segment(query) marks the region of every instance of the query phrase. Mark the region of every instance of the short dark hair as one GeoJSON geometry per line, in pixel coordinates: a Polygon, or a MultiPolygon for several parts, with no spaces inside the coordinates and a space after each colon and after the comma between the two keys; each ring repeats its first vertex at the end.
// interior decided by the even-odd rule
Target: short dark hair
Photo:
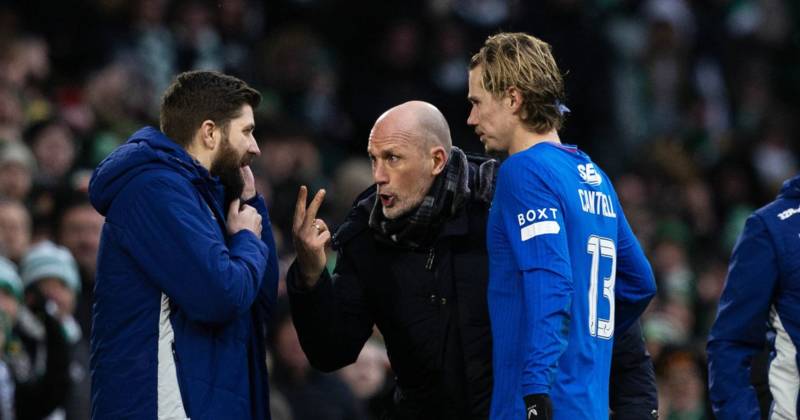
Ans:
{"type": "Polygon", "coordinates": [[[242,106],[247,104],[255,109],[261,101],[261,94],[238,78],[212,71],[190,71],[179,74],[165,92],[162,99],[160,113],[160,129],[168,137],[177,143],[185,147],[189,145],[195,132],[205,120],[210,120],[220,126],[225,127],[233,119],[239,116],[239,112],[242,106]]]}

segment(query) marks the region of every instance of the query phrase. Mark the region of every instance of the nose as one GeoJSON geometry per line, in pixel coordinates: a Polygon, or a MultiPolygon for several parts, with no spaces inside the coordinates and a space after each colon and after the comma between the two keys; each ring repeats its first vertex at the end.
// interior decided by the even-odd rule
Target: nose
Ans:
{"type": "Polygon", "coordinates": [[[380,159],[376,159],[373,163],[373,167],[372,169],[374,182],[379,185],[385,185],[389,180],[388,175],[383,164],[382,164],[380,159]]]}
{"type": "Polygon", "coordinates": [[[474,126],[478,124],[475,108],[476,107],[472,106],[467,120],[467,124],[471,126],[474,126]]]}
{"type": "Polygon", "coordinates": [[[261,153],[257,143],[255,139],[251,139],[247,152],[256,156],[260,156],[261,153]]]}

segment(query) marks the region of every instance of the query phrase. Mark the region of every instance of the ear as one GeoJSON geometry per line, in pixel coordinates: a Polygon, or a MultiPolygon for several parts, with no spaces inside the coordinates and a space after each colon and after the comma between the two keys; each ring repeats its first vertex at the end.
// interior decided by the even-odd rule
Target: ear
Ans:
{"type": "Polygon", "coordinates": [[[199,137],[200,135],[200,141],[203,146],[208,149],[213,150],[216,148],[218,141],[216,131],[217,126],[213,121],[209,120],[204,120],[198,132],[199,137]]]}
{"type": "Polygon", "coordinates": [[[506,102],[509,107],[511,112],[515,114],[519,113],[522,109],[523,99],[522,94],[519,89],[513,86],[507,88],[506,93],[506,102]]]}
{"type": "Polygon", "coordinates": [[[437,146],[430,149],[430,155],[433,160],[433,164],[432,175],[436,176],[441,173],[444,169],[447,163],[449,157],[442,146],[437,146]]]}

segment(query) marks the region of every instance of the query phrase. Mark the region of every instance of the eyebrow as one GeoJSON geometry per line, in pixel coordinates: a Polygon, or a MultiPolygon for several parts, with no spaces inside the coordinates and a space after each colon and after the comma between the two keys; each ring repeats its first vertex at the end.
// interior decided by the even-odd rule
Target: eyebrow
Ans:
{"type": "MultiPolygon", "coordinates": [[[[388,148],[381,151],[380,151],[379,155],[382,156],[393,155],[397,155],[399,154],[395,148],[391,147],[388,148]]],[[[368,146],[367,150],[367,154],[370,156],[376,156],[376,152],[375,154],[368,146]]]]}

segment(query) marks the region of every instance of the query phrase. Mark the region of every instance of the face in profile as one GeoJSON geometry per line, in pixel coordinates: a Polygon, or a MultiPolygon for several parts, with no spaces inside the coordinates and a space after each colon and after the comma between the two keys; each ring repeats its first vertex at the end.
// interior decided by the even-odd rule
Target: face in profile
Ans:
{"type": "Polygon", "coordinates": [[[219,149],[210,169],[211,174],[220,178],[220,182],[224,185],[226,193],[226,204],[241,196],[244,184],[241,172],[241,168],[248,166],[254,157],[259,155],[260,151],[253,135],[255,126],[252,108],[248,105],[244,105],[239,116],[231,120],[226,127],[221,127],[221,139],[219,145],[219,149]]]}
{"type": "Polygon", "coordinates": [[[377,186],[378,199],[381,203],[384,216],[388,219],[396,219],[407,214],[420,205],[433,182],[434,177],[432,160],[427,158],[422,141],[416,137],[414,133],[400,129],[391,122],[379,121],[372,130],[369,141],[368,152],[372,165],[373,178],[377,186]]]}
{"type": "Polygon", "coordinates": [[[467,124],[473,127],[484,146],[487,153],[500,153],[508,151],[512,130],[511,124],[511,110],[504,107],[505,98],[497,98],[484,88],[482,82],[482,66],[479,65],[469,71],[469,86],[468,99],[471,104],[471,108],[467,124]]]}

